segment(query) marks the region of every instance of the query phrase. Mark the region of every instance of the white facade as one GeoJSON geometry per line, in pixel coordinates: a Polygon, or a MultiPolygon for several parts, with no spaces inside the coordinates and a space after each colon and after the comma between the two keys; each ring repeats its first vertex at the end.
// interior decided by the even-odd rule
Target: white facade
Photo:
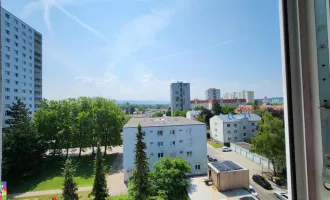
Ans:
{"type": "Polygon", "coordinates": [[[207,174],[207,149],[206,128],[206,124],[196,121],[181,117],[168,117],[166,118],[133,118],[123,127],[123,153],[124,181],[127,181],[132,175],[132,171],[134,168],[134,158],[135,154],[134,152],[136,141],[137,126],[140,122],[142,129],[145,135],[144,140],[147,146],[146,153],[149,158],[150,170],[154,163],[164,156],[176,157],[176,156],[184,158],[190,165],[192,171],[191,175],[207,174]]]}
{"type": "Polygon", "coordinates": [[[9,118],[6,115],[6,111],[16,100],[20,99],[25,103],[27,108],[29,108],[29,114],[32,114],[36,109],[42,97],[42,35],[25,23],[1,7],[1,34],[2,56],[2,67],[1,71],[2,75],[2,125],[5,126],[5,120],[9,118]]]}
{"type": "Polygon", "coordinates": [[[247,103],[248,102],[253,102],[254,100],[254,91],[246,91],[244,90],[241,92],[226,93],[223,95],[223,99],[245,99],[247,103]]]}
{"type": "Polygon", "coordinates": [[[209,89],[205,91],[205,99],[208,100],[217,100],[221,99],[220,89],[210,88],[209,89]]]}
{"type": "Polygon", "coordinates": [[[196,120],[196,118],[200,113],[202,111],[194,110],[192,111],[188,111],[186,114],[186,118],[196,120]]]}
{"type": "Polygon", "coordinates": [[[170,87],[171,105],[171,112],[173,115],[174,111],[178,110],[182,111],[183,110],[190,110],[190,83],[176,82],[178,83],[171,83],[170,87]]]}
{"type": "Polygon", "coordinates": [[[224,144],[227,144],[233,142],[241,142],[246,141],[252,137],[257,133],[257,124],[261,117],[255,114],[246,113],[248,114],[232,115],[233,114],[222,115],[216,115],[210,119],[210,137],[224,144]]]}

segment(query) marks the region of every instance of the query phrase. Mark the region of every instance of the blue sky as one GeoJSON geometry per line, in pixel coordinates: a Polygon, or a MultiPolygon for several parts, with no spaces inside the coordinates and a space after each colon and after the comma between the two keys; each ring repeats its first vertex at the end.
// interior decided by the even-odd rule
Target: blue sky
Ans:
{"type": "Polygon", "coordinates": [[[2,0],[3,7],[17,16],[43,34],[43,94],[45,98],[54,99],[83,96],[102,96],[122,100],[169,100],[169,86],[171,82],[180,80],[191,82],[191,98],[204,98],[205,89],[212,87],[221,89],[221,93],[245,90],[254,90],[256,98],[282,96],[282,85],[278,1],[250,0],[113,0],[2,0]]]}

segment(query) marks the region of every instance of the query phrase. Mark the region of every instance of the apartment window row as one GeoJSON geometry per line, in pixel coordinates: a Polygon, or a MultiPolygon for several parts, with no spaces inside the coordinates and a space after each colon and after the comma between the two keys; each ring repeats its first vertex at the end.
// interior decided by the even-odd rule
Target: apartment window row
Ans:
{"type": "MultiPolygon", "coordinates": [[[[164,157],[164,153],[163,152],[159,152],[158,154],[158,158],[160,158],[164,157]]],[[[187,151],[187,157],[191,157],[192,155],[192,151],[187,151]]],[[[171,153],[171,157],[175,157],[177,155],[175,153],[171,153]]],[[[153,153],[148,154],[151,156],[152,156],[155,154],[153,153]]],[[[180,154],[184,153],[182,152],[184,151],[180,151],[180,154]]],[[[200,168],[200,164],[198,164],[199,166],[199,170],[200,168]]]]}
{"type": "MultiPolygon", "coordinates": [[[[11,99],[10,96],[5,96],[6,101],[7,100],[10,100],[11,99]]],[[[18,96],[14,96],[14,100],[18,100],[20,98],[18,96]]],[[[26,100],[26,97],[21,97],[22,100],[26,100]]],[[[29,100],[32,101],[32,97],[29,97],[29,100]]],[[[29,108],[30,107],[32,107],[32,104],[29,104],[29,108]],[[30,105],[31,105],[31,106],[30,106],[30,105]]]]}

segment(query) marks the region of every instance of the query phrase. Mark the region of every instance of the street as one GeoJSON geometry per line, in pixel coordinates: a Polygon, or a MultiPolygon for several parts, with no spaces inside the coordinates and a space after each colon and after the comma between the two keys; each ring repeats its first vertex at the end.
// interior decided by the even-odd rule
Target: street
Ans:
{"type": "Polygon", "coordinates": [[[255,174],[261,174],[262,170],[262,166],[237,153],[232,151],[233,152],[221,152],[220,149],[216,149],[211,146],[208,143],[207,147],[208,155],[213,158],[215,158],[219,160],[232,160],[246,168],[249,169],[250,180],[250,184],[257,192],[259,196],[262,200],[275,200],[277,199],[274,194],[275,191],[280,191],[287,192],[282,190],[282,189],[278,187],[270,181],[268,181],[272,184],[273,190],[267,190],[263,188],[257,184],[252,180],[252,176],[255,174]]]}

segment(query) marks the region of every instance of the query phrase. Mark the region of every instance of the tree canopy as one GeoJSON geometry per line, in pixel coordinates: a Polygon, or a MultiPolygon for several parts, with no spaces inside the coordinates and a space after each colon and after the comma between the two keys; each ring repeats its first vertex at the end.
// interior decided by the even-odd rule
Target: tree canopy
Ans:
{"type": "MultiPolygon", "coordinates": [[[[257,153],[266,157],[273,165],[275,169],[285,167],[285,141],[284,128],[283,121],[273,116],[269,113],[265,112],[262,117],[262,119],[258,124],[258,132],[251,140],[252,145],[251,147],[251,151],[257,153]]],[[[276,170],[273,171],[276,173],[276,170]]]]}
{"type": "Polygon", "coordinates": [[[153,186],[153,191],[159,196],[166,200],[177,199],[185,199],[185,188],[189,186],[189,182],[186,179],[186,173],[191,173],[190,165],[181,157],[169,158],[171,157],[165,157],[153,164],[153,168],[150,173],[150,181],[153,186]]]}
{"type": "Polygon", "coordinates": [[[173,114],[172,116],[175,116],[173,117],[177,116],[186,117],[187,110],[181,110],[183,111],[176,110],[173,114]]]}
{"type": "Polygon", "coordinates": [[[213,103],[212,108],[213,113],[216,115],[220,115],[222,112],[222,108],[218,102],[214,102],[216,103],[213,103]]]}
{"type": "Polygon", "coordinates": [[[201,114],[197,115],[196,120],[198,120],[199,121],[207,124],[208,127],[209,125],[209,123],[210,117],[211,119],[214,115],[211,110],[204,108],[203,108],[200,113],[201,114]]]}
{"type": "Polygon", "coordinates": [[[222,106],[221,112],[222,114],[226,114],[233,113],[235,112],[236,108],[235,106],[224,106],[223,108],[222,106]]]}
{"type": "Polygon", "coordinates": [[[194,110],[202,110],[204,107],[200,105],[201,106],[196,106],[195,105],[194,110]]]}

